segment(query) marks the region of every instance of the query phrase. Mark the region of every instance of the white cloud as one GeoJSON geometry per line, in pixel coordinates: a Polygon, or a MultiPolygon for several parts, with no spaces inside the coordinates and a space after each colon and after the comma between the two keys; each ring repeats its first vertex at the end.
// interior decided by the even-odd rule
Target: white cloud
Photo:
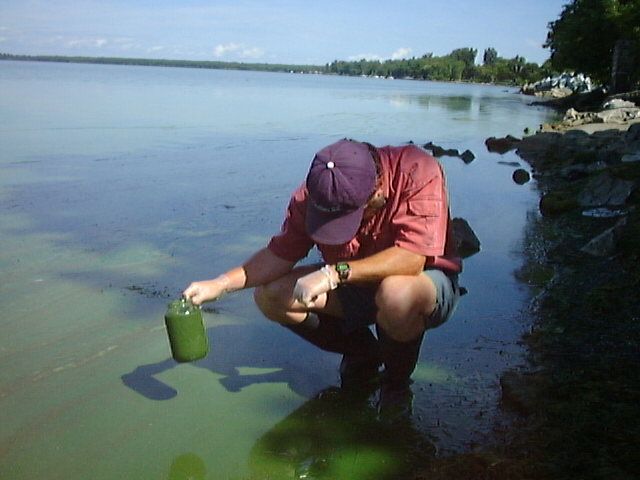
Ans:
{"type": "MultiPolygon", "coordinates": [[[[71,47],[94,47],[101,48],[109,43],[107,39],[103,38],[78,38],[70,40],[66,41],[66,46],[71,47]]],[[[56,37],[57,40],[61,37],[56,37]]]]}
{"type": "Polygon", "coordinates": [[[372,53],[365,53],[354,55],[347,57],[347,61],[357,61],[361,60],[376,61],[383,61],[389,59],[394,60],[398,60],[406,58],[411,54],[412,50],[411,48],[399,48],[389,56],[382,56],[378,54],[372,53]]]}
{"type": "Polygon", "coordinates": [[[264,50],[257,47],[253,47],[251,48],[247,48],[242,50],[241,55],[244,58],[260,58],[265,55],[264,54],[264,50]]]}
{"type": "Polygon", "coordinates": [[[350,61],[369,60],[367,61],[379,61],[383,58],[379,55],[371,53],[365,53],[363,54],[359,54],[351,56],[350,56],[346,59],[350,61]]]}
{"type": "Polygon", "coordinates": [[[6,37],[0,37],[0,43],[4,42],[8,39],[6,37]]]}
{"type": "Polygon", "coordinates": [[[391,58],[393,60],[397,60],[404,59],[408,57],[412,51],[412,50],[413,49],[404,47],[398,49],[394,52],[392,53],[391,58]]]}
{"type": "Polygon", "coordinates": [[[264,50],[258,47],[247,47],[241,44],[231,42],[231,43],[217,45],[214,49],[214,56],[218,58],[230,55],[235,55],[244,58],[259,58],[264,56],[264,50]]]}
{"type": "Polygon", "coordinates": [[[228,53],[232,53],[235,52],[241,48],[242,47],[238,44],[232,43],[222,45],[222,44],[217,45],[214,49],[214,55],[217,57],[221,57],[227,55],[228,53]]]}

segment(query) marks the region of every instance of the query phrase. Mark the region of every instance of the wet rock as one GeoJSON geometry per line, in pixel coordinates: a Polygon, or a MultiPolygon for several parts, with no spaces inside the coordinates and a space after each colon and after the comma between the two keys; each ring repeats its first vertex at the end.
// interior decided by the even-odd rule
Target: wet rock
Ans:
{"type": "Polygon", "coordinates": [[[522,158],[533,164],[540,162],[544,163],[557,161],[558,155],[559,147],[563,139],[563,135],[556,132],[543,132],[530,137],[526,137],[518,144],[516,153],[522,158]]]}
{"type": "Polygon", "coordinates": [[[536,411],[541,399],[542,391],[544,381],[541,373],[530,372],[506,371],[500,379],[500,383],[502,394],[502,403],[504,407],[515,411],[523,415],[528,415],[536,411]]]}
{"type": "Polygon", "coordinates": [[[585,207],[612,206],[623,205],[632,192],[635,182],[618,179],[613,177],[607,172],[603,172],[590,180],[579,195],[577,200],[580,206],[585,207]]]}
{"type": "Polygon", "coordinates": [[[436,157],[448,156],[461,158],[466,164],[471,163],[475,158],[474,154],[469,150],[465,150],[462,154],[456,149],[446,149],[442,147],[431,142],[426,143],[422,147],[431,151],[433,156],[436,157]]]}
{"type": "Polygon", "coordinates": [[[625,141],[629,143],[640,142],[640,123],[636,123],[636,124],[631,125],[628,129],[625,135],[625,141]]]}
{"type": "Polygon", "coordinates": [[[452,227],[456,244],[456,249],[459,255],[464,258],[471,256],[480,251],[481,246],[478,238],[473,230],[465,219],[459,218],[454,218],[452,221],[452,227]]]}
{"type": "Polygon", "coordinates": [[[466,165],[470,163],[475,159],[475,155],[471,151],[467,149],[461,154],[459,156],[463,161],[466,165]]]}
{"type": "Polygon", "coordinates": [[[606,230],[591,240],[579,250],[583,252],[596,257],[607,257],[613,255],[616,251],[616,242],[622,233],[622,231],[627,223],[626,218],[622,218],[612,227],[606,230]]]}
{"type": "Polygon", "coordinates": [[[567,166],[561,169],[559,173],[564,178],[571,181],[586,177],[588,175],[594,172],[605,170],[607,167],[607,163],[599,160],[592,163],[579,163],[567,166]]]}
{"type": "Polygon", "coordinates": [[[521,140],[517,138],[510,135],[506,135],[508,136],[502,138],[490,137],[485,140],[485,144],[489,152],[503,154],[511,150],[516,149],[521,140]]]}
{"type": "Polygon", "coordinates": [[[578,205],[574,196],[565,192],[550,192],[543,195],[539,205],[539,210],[543,216],[553,216],[562,214],[577,208],[578,205]]]}
{"type": "Polygon", "coordinates": [[[637,152],[623,155],[621,159],[622,162],[627,163],[639,162],[640,160],[640,151],[637,152]]]}
{"type": "Polygon", "coordinates": [[[516,170],[515,170],[512,176],[513,181],[518,185],[522,185],[530,181],[530,173],[523,169],[518,169],[516,170]]]}

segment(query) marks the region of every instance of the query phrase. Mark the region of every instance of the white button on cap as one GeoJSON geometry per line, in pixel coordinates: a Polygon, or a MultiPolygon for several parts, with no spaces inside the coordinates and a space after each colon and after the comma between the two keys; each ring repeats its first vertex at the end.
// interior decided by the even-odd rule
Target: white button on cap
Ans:
{"type": "Polygon", "coordinates": [[[328,169],[331,169],[335,167],[335,166],[334,162],[330,161],[326,165],[328,169]]]}

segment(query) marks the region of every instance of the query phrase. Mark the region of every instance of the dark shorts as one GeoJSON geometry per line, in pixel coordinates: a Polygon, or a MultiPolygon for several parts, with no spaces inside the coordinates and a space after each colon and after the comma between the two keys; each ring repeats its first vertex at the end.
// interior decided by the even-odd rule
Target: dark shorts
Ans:
{"type": "MultiPolygon", "coordinates": [[[[348,333],[362,326],[375,323],[377,308],[375,304],[375,297],[377,286],[367,286],[343,285],[336,290],[339,299],[345,316],[344,329],[348,333]]],[[[454,312],[460,296],[460,290],[458,285],[457,274],[448,274],[438,269],[427,269],[422,273],[432,280],[436,288],[436,306],[431,315],[424,317],[426,329],[432,329],[442,324],[449,319],[454,312]]]]}

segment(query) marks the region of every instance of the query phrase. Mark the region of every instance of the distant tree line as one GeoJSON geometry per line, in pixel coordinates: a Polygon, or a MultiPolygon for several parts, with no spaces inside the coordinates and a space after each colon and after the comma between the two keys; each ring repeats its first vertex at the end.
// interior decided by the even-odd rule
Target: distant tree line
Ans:
{"type": "Polygon", "coordinates": [[[540,65],[528,61],[523,57],[519,56],[509,59],[499,57],[497,51],[493,48],[488,48],[484,51],[482,64],[476,64],[477,50],[472,48],[459,48],[444,56],[435,56],[431,53],[426,54],[419,58],[386,61],[364,60],[348,62],[337,60],[325,66],[325,72],[342,75],[358,75],[442,81],[459,81],[508,84],[522,84],[538,80],[552,73],[549,64],[540,65]]]}
{"type": "Polygon", "coordinates": [[[459,48],[444,56],[435,56],[429,53],[417,58],[381,61],[374,60],[342,61],[336,60],[323,66],[207,61],[104,57],[34,56],[4,54],[0,52],[0,60],[17,60],[80,63],[179,67],[194,68],[246,70],[281,72],[315,73],[357,76],[372,76],[442,81],[459,81],[508,84],[521,84],[538,80],[551,73],[546,64],[541,67],[534,63],[527,62],[524,58],[519,56],[509,59],[499,57],[495,49],[489,48],[484,51],[483,62],[480,66],[475,63],[478,50],[470,48],[459,48]]]}
{"type": "Polygon", "coordinates": [[[322,70],[322,67],[310,65],[298,65],[232,62],[155,59],[111,57],[58,56],[52,56],[38,55],[34,56],[26,55],[15,55],[4,53],[0,53],[0,60],[31,61],[74,63],[107,64],[147,66],[155,66],[212,69],[245,70],[281,72],[288,72],[292,71],[306,73],[310,73],[322,70]]]}

